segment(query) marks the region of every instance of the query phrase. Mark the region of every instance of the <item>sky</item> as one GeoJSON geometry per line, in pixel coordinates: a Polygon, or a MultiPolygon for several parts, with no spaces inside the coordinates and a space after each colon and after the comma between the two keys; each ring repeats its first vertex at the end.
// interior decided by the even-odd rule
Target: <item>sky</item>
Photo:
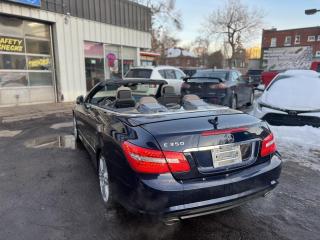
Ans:
{"type": "MultiPolygon", "coordinates": [[[[241,1],[250,7],[262,8],[266,14],[264,21],[264,28],[266,29],[274,27],[278,29],[285,29],[316,26],[320,26],[320,12],[315,15],[308,16],[303,13],[305,9],[315,8],[320,9],[320,0],[243,0],[241,1]]],[[[182,15],[183,25],[183,29],[181,32],[177,32],[176,35],[181,41],[180,45],[183,46],[193,41],[196,37],[200,35],[201,25],[204,21],[205,17],[220,6],[223,6],[224,2],[223,0],[176,0],[176,6],[180,11],[182,15]]],[[[259,45],[261,41],[261,37],[262,31],[257,34],[257,39],[252,42],[251,45],[259,45]]]]}

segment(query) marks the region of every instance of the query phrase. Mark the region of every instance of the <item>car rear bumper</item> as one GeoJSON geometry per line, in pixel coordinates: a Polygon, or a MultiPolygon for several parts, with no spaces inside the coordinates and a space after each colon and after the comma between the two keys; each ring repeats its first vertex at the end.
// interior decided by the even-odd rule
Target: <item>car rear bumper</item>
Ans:
{"type": "Polygon", "coordinates": [[[252,189],[247,191],[240,194],[236,194],[231,196],[215,199],[211,201],[208,201],[201,207],[196,206],[200,204],[202,205],[204,203],[195,203],[190,205],[186,205],[187,209],[179,212],[170,213],[165,216],[165,220],[170,221],[192,218],[211,214],[219,212],[228,210],[242,205],[251,200],[261,197],[266,196],[269,192],[275,188],[278,183],[276,180],[271,185],[264,188],[252,189]]]}
{"type": "Polygon", "coordinates": [[[166,219],[181,219],[199,216],[229,209],[240,205],[253,198],[263,196],[278,185],[278,179],[280,175],[282,164],[281,160],[275,155],[271,160],[265,163],[254,166],[236,173],[214,179],[201,179],[179,182],[172,178],[170,179],[166,177],[162,179],[150,179],[142,178],[139,189],[135,189],[134,198],[129,198],[131,209],[137,212],[150,215],[159,216],[166,219]]]}

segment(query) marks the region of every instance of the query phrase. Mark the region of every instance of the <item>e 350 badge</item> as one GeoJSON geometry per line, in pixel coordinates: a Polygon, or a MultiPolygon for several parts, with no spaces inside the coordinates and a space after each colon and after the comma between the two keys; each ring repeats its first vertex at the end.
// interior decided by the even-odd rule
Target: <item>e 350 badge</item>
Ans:
{"type": "Polygon", "coordinates": [[[186,145],[185,144],[185,142],[168,142],[167,144],[167,142],[163,144],[164,148],[174,147],[178,147],[186,145]]]}

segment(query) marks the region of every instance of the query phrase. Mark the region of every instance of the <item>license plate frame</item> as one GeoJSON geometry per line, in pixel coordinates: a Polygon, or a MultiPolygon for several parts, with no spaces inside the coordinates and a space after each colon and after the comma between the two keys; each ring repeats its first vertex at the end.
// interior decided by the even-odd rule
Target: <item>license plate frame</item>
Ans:
{"type": "Polygon", "coordinates": [[[240,145],[235,145],[231,144],[233,145],[223,145],[214,147],[211,151],[213,166],[215,168],[226,168],[243,163],[242,155],[240,145]]]}

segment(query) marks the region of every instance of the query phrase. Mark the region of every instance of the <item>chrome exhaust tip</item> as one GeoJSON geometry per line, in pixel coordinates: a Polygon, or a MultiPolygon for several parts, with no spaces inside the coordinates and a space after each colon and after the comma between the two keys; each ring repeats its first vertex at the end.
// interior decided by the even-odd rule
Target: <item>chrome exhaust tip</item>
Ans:
{"type": "Polygon", "coordinates": [[[177,224],[181,221],[180,220],[179,218],[169,218],[171,219],[167,219],[163,220],[164,224],[167,226],[172,226],[177,224]]]}

